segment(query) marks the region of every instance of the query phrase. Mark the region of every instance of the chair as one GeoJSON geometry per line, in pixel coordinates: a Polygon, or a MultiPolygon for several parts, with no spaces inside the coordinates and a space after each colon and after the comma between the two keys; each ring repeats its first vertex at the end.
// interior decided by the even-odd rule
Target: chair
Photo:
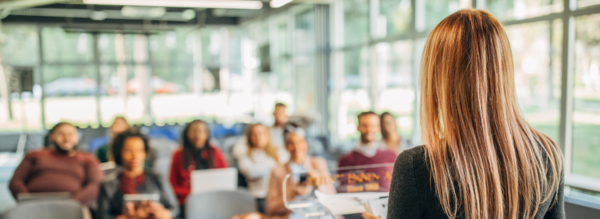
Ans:
{"type": "Polygon", "coordinates": [[[104,136],[100,137],[97,137],[90,140],[88,144],[88,151],[91,153],[96,153],[96,150],[102,146],[107,144],[108,142],[108,138],[104,136]]]}
{"type": "Polygon", "coordinates": [[[228,219],[236,215],[255,212],[257,211],[255,198],[247,191],[241,191],[217,191],[191,195],[187,199],[185,205],[185,214],[186,218],[199,218],[222,219],[228,219]]]}
{"type": "Polygon", "coordinates": [[[87,219],[91,218],[90,215],[89,210],[77,202],[72,200],[39,200],[37,201],[31,201],[20,203],[19,205],[5,213],[3,219],[41,218],[48,219],[87,219]]]}

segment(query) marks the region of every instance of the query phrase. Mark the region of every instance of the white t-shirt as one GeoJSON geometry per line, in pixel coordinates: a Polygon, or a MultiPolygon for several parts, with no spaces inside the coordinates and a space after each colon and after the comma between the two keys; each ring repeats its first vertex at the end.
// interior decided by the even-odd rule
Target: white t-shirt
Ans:
{"type": "MultiPolygon", "coordinates": [[[[274,159],[268,156],[264,150],[252,150],[251,154],[246,153],[242,154],[238,159],[238,167],[240,171],[246,178],[248,185],[248,189],[253,196],[257,198],[262,198],[266,197],[268,187],[269,179],[271,172],[277,163],[274,159]]],[[[286,163],[281,161],[280,161],[280,163],[286,163]]]]}

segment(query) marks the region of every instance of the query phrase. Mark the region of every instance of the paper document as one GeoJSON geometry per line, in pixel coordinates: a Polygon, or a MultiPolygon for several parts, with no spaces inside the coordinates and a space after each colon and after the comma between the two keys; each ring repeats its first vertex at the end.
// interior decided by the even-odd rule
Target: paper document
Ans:
{"type": "Polygon", "coordinates": [[[317,190],[315,193],[319,202],[330,211],[333,215],[343,215],[361,213],[366,211],[364,204],[369,200],[379,199],[382,197],[388,196],[389,192],[375,192],[353,193],[329,194],[323,193],[317,190]]]}
{"type": "Polygon", "coordinates": [[[388,203],[388,197],[384,198],[369,200],[365,203],[364,202],[365,207],[367,210],[367,212],[373,215],[382,219],[386,219],[387,215],[388,203]]]}

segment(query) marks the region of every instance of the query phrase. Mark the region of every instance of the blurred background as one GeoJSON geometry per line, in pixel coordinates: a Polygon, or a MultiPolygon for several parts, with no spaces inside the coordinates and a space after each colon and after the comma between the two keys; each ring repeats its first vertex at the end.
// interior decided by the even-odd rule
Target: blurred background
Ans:
{"type": "Polygon", "coordinates": [[[252,122],[273,123],[272,113],[275,103],[285,103],[289,114],[311,118],[312,123],[309,132],[323,154],[337,154],[350,150],[358,136],[356,115],[363,111],[390,112],[396,117],[401,136],[419,146],[419,65],[424,43],[430,31],[445,17],[462,8],[486,9],[503,23],[512,46],[518,100],[527,120],[562,147],[566,158],[568,194],[600,203],[600,24],[600,0],[235,0],[145,0],[0,0],[0,171],[0,210],[14,205],[5,185],[24,152],[42,147],[45,131],[61,120],[71,122],[80,127],[81,149],[91,152],[106,139],[106,129],[116,116],[124,116],[133,124],[146,128],[151,137],[178,140],[180,126],[193,119],[200,118],[210,122],[215,140],[223,149],[234,143],[226,137],[242,134],[244,125],[252,122]]]}

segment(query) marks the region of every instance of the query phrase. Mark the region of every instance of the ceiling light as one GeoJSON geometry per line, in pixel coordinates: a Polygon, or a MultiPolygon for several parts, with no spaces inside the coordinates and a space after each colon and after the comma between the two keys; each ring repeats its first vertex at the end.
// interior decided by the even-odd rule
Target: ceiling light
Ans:
{"type": "Polygon", "coordinates": [[[293,1],[294,0],[273,0],[270,2],[270,6],[273,8],[278,8],[283,6],[293,1]]]}
{"type": "Polygon", "coordinates": [[[261,1],[235,0],[83,0],[83,3],[87,4],[106,5],[121,5],[144,6],[151,6],[174,7],[182,7],[205,8],[225,8],[248,9],[261,9],[263,5],[261,1]]]}
{"type": "Polygon", "coordinates": [[[93,11],[91,12],[90,13],[90,19],[94,20],[101,21],[106,19],[108,15],[107,14],[105,11],[93,11]]]}
{"type": "Polygon", "coordinates": [[[183,11],[181,14],[182,19],[186,20],[190,20],[194,18],[195,16],[196,18],[196,13],[195,11],[191,9],[186,9],[188,10],[183,11]]]}

